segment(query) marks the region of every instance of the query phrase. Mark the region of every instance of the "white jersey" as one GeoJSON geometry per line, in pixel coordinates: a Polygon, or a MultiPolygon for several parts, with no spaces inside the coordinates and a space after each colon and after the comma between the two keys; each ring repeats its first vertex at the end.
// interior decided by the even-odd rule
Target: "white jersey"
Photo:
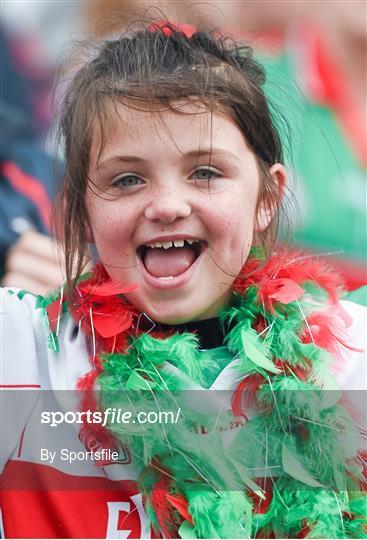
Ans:
{"type": "MultiPolygon", "coordinates": [[[[77,409],[74,392],[79,379],[91,370],[85,338],[68,313],[62,317],[58,331],[59,352],[52,351],[48,346],[47,321],[42,309],[35,309],[36,298],[29,293],[19,298],[4,288],[1,298],[1,362],[0,385],[2,389],[1,432],[0,523],[2,537],[17,538],[149,538],[151,533],[143,507],[142,498],[137,489],[137,479],[127,448],[116,448],[118,459],[113,459],[107,454],[97,461],[83,458],[70,462],[70,455],[86,455],[86,442],[81,435],[80,425],[64,423],[53,428],[41,422],[42,412],[77,409]],[[60,453],[60,449],[64,449],[65,460],[60,453]]],[[[346,349],[344,362],[334,374],[340,386],[347,390],[361,390],[366,388],[366,357],[364,353],[346,349]]],[[[355,347],[365,350],[366,328],[366,308],[350,302],[341,302],[353,319],[347,340],[355,347]]],[[[212,384],[211,389],[233,389],[239,374],[229,363],[212,384]]]]}

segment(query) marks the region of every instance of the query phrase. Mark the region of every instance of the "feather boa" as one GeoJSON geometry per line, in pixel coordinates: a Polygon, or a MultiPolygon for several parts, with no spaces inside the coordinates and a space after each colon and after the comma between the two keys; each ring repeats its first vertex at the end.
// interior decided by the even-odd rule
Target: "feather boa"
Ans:
{"type": "Polygon", "coordinates": [[[148,517],[154,529],[168,538],[208,538],[293,537],[324,538],[366,537],[366,500],[362,492],[365,484],[359,434],[337,388],[330,368],[341,358],[342,348],[354,348],[346,341],[345,330],[351,322],[338,301],[342,288],[341,279],[323,264],[310,258],[281,253],[262,266],[261,255],[254,252],[233,285],[233,305],[221,314],[221,322],[227,331],[225,343],[236,364],[238,383],[224,411],[210,415],[184,393],[188,381],[205,386],[205,370],[213,360],[210,355],[199,362],[198,338],[193,333],[160,333],[143,323],[142,316],[123,296],[134,287],[112,283],[102,266],[80,280],[76,291],[81,301],[71,304],[62,290],[39,303],[45,311],[50,331],[50,346],[57,350],[57,334],[62,313],[68,310],[87,335],[93,370],[78,383],[84,391],[83,409],[91,408],[97,382],[100,389],[100,400],[94,406],[105,410],[109,407],[149,411],[168,410],[180,399],[181,420],[178,424],[109,425],[109,430],[93,428],[95,436],[111,445],[118,441],[128,446],[139,474],[139,484],[148,517]],[[224,446],[221,432],[234,424],[238,427],[233,442],[224,446]],[[257,476],[252,472],[262,468],[274,472],[273,477],[257,476]]]}

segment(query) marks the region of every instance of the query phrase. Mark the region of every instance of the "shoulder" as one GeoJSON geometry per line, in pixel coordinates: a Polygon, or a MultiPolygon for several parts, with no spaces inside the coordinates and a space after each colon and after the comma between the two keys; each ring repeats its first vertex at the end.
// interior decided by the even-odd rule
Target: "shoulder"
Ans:
{"type": "Polygon", "coordinates": [[[365,388],[366,358],[366,307],[350,300],[363,301],[362,291],[357,292],[343,300],[344,287],[343,278],[324,261],[312,257],[308,254],[282,251],[274,255],[265,265],[259,267],[259,257],[255,252],[252,259],[246,265],[245,272],[236,279],[235,288],[251,307],[249,315],[259,318],[265,314],[267,323],[277,327],[277,332],[273,339],[276,356],[283,359],[284,354],[294,359],[299,358],[301,364],[306,358],[309,363],[314,364],[318,373],[317,380],[323,385],[323,377],[331,368],[342,389],[350,390],[365,388]]]}
{"type": "Polygon", "coordinates": [[[0,385],[7,388],[74,389],[78,378],[84,375],[89,369],[88,355],[86,351],[84,338],[69,313],[62,313],[60,303],[60,315],[56,329],[51,329],[44,298],[20,290],[4,288],[1,292],[1,334],[3,362],[0,385]]]}
{"type": "Polygon", "coordinates": [[[2,428],[3,438],[1,442],[0,473],[17,445],[27,421],[38,399],[41,386],[41,378],[37,363],[36,331],[37,323],[36,297],[18,290],[6,289],[0,289],[0,327],[1,353],[2,359],[0,377],[0,387],[2,407],[0,407],[0,421],[2,428]]]}
{"type": "Polygon", "coordinates": [[[0,407],[0,423],[3,435],[0,456],[0,473],[19,443],[24,429],[40,397],[40,390],[74,390],[78,380],[90,370],[84,337],[70,315],[65,312],[58,320],[57,328],[52,331],[47,313],[47,305],[45,299],[16,289],[0,289],[0,309],[1,356],[0,387],[2,407],[0,407]]]}
{"type": "Polygon", "coordinates": [[[2,288],[0,292],[1,310],[1,336],[3,361],[0,385],[4,386],[29,387],[40,387],[39,375],[36,364],[37,350],[36,344],[39,333],[42,333],[40,321],[40,313],[37,309],[37,297],[31,294],[16,289],[2,288]]]}

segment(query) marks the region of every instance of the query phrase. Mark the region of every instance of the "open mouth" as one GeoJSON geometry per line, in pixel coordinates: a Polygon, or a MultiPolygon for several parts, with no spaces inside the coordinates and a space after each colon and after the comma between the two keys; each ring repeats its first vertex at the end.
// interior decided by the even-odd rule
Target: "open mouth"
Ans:
{"type": "Polygon", "coordinates": [[[185,273],[194,263],[199,257],[207,246],[205,241],[193,239],[174,239],[176,240],[161,241],[142,245],[137,248],[137,253],[143,264],[147,272],[152,276],[159,279],[172,279],[185,273]]]}

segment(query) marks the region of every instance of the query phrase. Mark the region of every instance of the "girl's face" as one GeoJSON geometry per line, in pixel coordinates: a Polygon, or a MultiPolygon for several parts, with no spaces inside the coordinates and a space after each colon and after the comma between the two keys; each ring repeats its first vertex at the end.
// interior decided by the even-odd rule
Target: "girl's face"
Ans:
{"type": "MultiPolygon", "coordinates": [[[[101,136],[96,134],[92,147],[89,175],[91,182],[87,190],[86,201],[94,240],[100,258],[111,278],[123,284],[137,283],[139,288],[125,296],[140,310],[156,321],[164,323],[178,323],[215,317],[222,307],[230,303],[232,283],[248,257],[254,231],[265,228],[272,217],[260,206],[259,220],[256,226],[256,211],[259,188],[259,174],[255,158],[241,132],[230,118],[221,113],[212,113],[196,103],[180,106],[180,113],[169,110],[161,111],[138,111],[120,104],[112,108],[108,130],[104,135],[104,144],[100,153],[101,136]]],[[[279,175],[280,164],[274,174],[279,175]]]]}

